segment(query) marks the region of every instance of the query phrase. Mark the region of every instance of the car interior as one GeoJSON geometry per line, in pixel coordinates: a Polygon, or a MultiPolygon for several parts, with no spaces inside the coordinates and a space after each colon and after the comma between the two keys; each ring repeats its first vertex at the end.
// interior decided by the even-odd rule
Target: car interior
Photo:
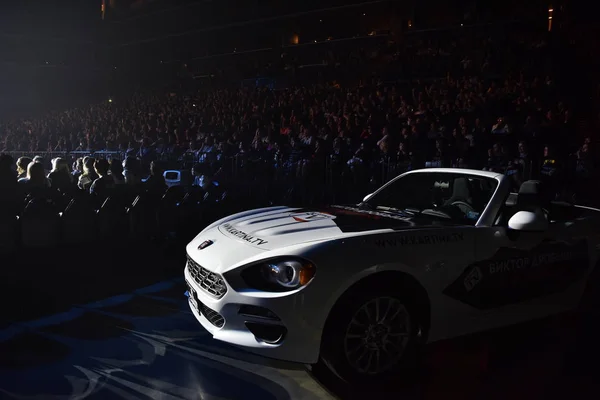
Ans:
{"type": "Polygon", "coordinates": [[[462,177],[454,179],[452,187],[452,194],[450,198],[444,202],[444,206],[453,206],[457,207],[466,215],[475,215],[478,217],[487,204],[494,190],[489,191],[482,187],[482,181],[479,179],[472,179],[465,177],[462,177]]]}
{"type": "MultiPolygon", "coordinates": [[[[384,194],[382,204],[393,204],[397,207],[412,208],[424,215],[429,215],[447,219],[451,219],[461,223],[473,224],[477,221],[496,189],[496,180],[467,176],[454,177],[446,175],[432,175],[430,180],[415,176],[406,178],[406,183],[413,189],[408,193],[403,186],[384,194]],[[422,195],[428,192],[430,197],[422,195]]],[[[517,193],[510,193],[498,215],[495,225],[502,226],[508,226],[508,220],[519,211],[543,212],[549,223],[557,223],[571,221],[584,215],[586,211],[567,202],[553,200],[553,195],[541,181],[531,180],[522,183],[517,193]]]]}
{"type": "Polygon", "coordinates": [[[582,216],[583,210],[568,202],[552,200],[552,194],[546,189],[541,181],[530,180],[522,183],[519,189],[518,193],[510,193],[496,220],[496,225],[503,226],[507,226],[510,219],[513,215],[520,211],[533,211],[542,210],[549,223],[557,223],[570,221],[582,216]]]}
{"type": "Polygon", "coordinates": [[[496,187],[495,181],[481,178],[464,176],[456,177],[439,175],[433,184],[431,204],[435,207],[422,210],[422,214],[452,219],[463,224],[475,224],[493,194],[496,187]]]}

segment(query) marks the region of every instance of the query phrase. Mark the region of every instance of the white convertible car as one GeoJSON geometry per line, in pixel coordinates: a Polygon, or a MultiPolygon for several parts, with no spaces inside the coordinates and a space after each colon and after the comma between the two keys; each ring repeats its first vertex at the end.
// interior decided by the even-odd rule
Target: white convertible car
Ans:
{"type": "Polygon", "coordinates": [[[185,270],[190,306],[197,319],[216,339],[241,346],[267,357],[308,364],[319,363],[347,382],[377,383],[414,362],[415,349],[421,344],[543,317],[575,308],[581,298],[587,278],[598,259],[600,210],[550,201],[539,181],[525,181],[517,193],[511,193],[509,179],[500,174],[468,169],[427,169],[408,172],[389,182],[358,205],[334,206],[321,210],[275,207],[247,211],[224,218],[205,228],[187,247],[188,260],[185,270]]]}

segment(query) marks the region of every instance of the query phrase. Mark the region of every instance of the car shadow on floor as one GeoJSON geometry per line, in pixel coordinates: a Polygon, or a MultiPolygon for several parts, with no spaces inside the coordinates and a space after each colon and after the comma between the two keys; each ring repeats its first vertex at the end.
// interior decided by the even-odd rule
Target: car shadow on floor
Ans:
{"type": "Polygon", "coordinates": [[[600,355],[600,346],[597,342],[600,326],[591,327],[592,321],[598,319],[592,315],[574,312],[542,320],[432,344],[425,348],[423,362],[416,368],[401,374],[376,390],[348,390],[348,386],[327,371],[320,369],[314,370],[314,375],[338,397],[350,400],[369,397],[380,399],[497,399],[561,399],[573,397],[599,398],[600,386],[597,379],[600,375],[600,367],[596,361],[600,355]]]}

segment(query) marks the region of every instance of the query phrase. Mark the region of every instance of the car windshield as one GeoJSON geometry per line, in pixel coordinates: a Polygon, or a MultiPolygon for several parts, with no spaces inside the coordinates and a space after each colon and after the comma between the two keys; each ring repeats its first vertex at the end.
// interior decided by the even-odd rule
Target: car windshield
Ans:
{"type": "Polygon", "coordinates": [[[497,180],[490,178],[463,174],[443,173],[413,173],[400,178],[384,187],[365,202],[361,203],[359,207],[385,212],[400,213],[431,218],[438,218],[459,224],[474,225],[487,206],[497,186],[497,180]]]}

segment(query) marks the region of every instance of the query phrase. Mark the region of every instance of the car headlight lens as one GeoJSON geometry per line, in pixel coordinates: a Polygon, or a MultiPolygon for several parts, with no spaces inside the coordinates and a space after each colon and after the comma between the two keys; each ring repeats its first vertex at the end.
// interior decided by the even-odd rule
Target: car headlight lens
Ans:
{"type": "Polygon", "coordinates": [[[316,273],[316,269],[314,265],[306,260],[296,259],[277,259],[257,264],[252,266],[243,271],[241,275],[246,284],[253,288],[266,291],[285,291],[294,290],[305,286],[312,280],[316,273]]]}
{"type": "Polygon", "coordinates": [[[279,285],[285,288],[294,289],[307,284],[311,280],[314,275],[314,267],[310,264],[293,260],[267,264],[262,267],[262,272],[266,280],[279,285]]]}

